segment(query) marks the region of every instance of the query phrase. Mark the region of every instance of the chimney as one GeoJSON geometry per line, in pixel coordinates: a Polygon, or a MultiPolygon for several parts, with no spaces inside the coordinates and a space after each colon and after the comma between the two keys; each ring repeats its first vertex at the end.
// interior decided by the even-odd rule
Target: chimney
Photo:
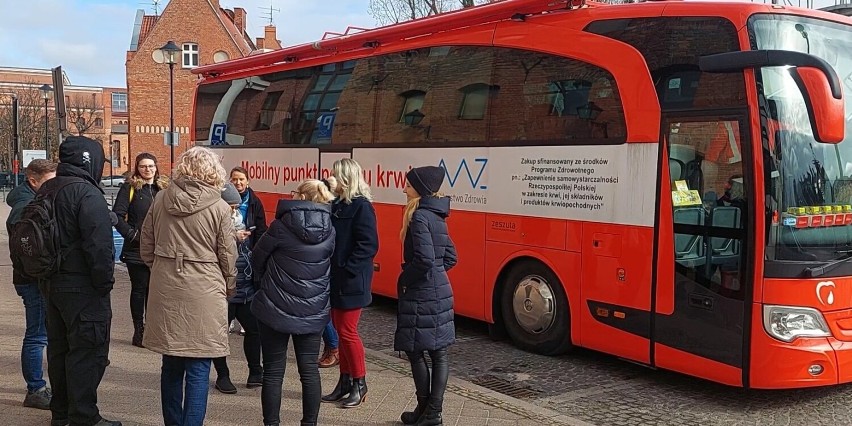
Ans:
{"type": "Polygon", "coordinates": [[[279,49],[282,47],[280,43],[277,39],[276,28],[274,25],[267,25],[264,29],[264,48],[275,50],[279,49]]]}
{"type": "Polygon", "coordinates": [[[257,49],[263,49],[264,47],[264,38],[256,37],[256,45],[257,49]]]}
{"type": "Polygon", "coordinates": [[[240,32],[240,36],[241,35],[245,34],[246,30],[246,10],[242,8],[236,7],[234,9],[234,23],[237,28],[240,32]]]}

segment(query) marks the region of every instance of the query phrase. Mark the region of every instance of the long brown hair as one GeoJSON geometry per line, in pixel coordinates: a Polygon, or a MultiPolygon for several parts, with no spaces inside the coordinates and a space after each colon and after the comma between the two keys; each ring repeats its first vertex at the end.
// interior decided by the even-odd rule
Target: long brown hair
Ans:
{"type": "Polygon", "coordinates": [[[153,161],[155,166],[157,166],[155,170],[155,174],[153,178],[153,182],[157,182],[160,176],[159,169],[156,158],[154,155],[147,152],[143,152],[136,156],[134,170],[132,175],[133,177],[141,179],[141,176],[139,172],[139,165],[142,160],[148,159],[153,161]]]}

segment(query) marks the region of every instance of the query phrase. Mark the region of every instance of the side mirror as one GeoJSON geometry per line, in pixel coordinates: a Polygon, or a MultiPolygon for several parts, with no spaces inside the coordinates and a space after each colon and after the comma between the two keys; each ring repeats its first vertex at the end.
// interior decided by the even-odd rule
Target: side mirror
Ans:
{"type": "Polygon", "coordinates": [[[747,68],[756,68],[778,66],[791,66],[789,72],[803,94],[815,140],[822,143],[839,143],[845,138],[845,107],[840,79],[831,65],[816,56],[799,52],[779,50],[757,50],[755,51],[742,51],[703,56],[699,60],[699,67],[703,72],[720,73],[739,72],[747,68]]]}

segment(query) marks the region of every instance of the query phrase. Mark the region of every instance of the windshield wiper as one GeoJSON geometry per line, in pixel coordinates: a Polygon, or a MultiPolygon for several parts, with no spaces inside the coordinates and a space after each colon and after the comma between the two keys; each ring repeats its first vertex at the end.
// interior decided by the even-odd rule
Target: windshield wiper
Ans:
{"type": "Polygon", "coordinates": [[[852,250],[841,250],[835,252],[844,254],[844,256],[840,258],[825,264],[819,267],[809,267],[804,269],[802,274],[806,277],[812,278],[822,276],[844,263],[852,259],[852,250]]]}

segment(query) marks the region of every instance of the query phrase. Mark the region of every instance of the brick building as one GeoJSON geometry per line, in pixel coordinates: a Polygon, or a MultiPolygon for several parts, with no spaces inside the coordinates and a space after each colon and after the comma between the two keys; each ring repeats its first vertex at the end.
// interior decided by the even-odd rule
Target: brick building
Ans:
{"type": "Polygon", "coordinates": [[[174,149],[175,158],[195,143],[190,138],[191,114],[196,78],[190,70],[198,66],[246,56],[260,50],[271,50],[281,48],[280,42],[275,38],[276,30],[274,26],[266,26],[263,38],[253,41],[246,31],[247,13],[243,8],[225,9],[220,7],[218,0],[171,0],[160,16],[146,15],[142,9],[137,12],[130,48],[127,53],[126,68],[129,102],[131,106],[129,113],[129,138],[131,157],[141,152],[150,152],[157,156],[162,165],[168,165],[170,150],[165,143],[165,136],[169,126],[169,66],[154,60],[153,53],[171,40],[181,49],[180,57],[174,67],[174,119],[178,142],[174,149]]]}
{"type": "MultiPolygon", "coordinates": [[[[113,149],[113,167],[116,174],[120,174],[127,170],[127,140],[128,112],[127,91],[123,88],[102,87],[73,85],[66,74],[63,83],[65,97],[67,128],[70,133],[76,135],[83,135],[99,141],[103,144],[106,158],[110,160],[110,149],[113,149]]],[[[51,69],[0,67],[0,136],[4,140],[11,139],[11,98],[10,94],[14,93],[19,99],[19,133],[21,149],[45,149],[44,112],[43,93],[39,90],[44,84],[53,85],[51,69]]],[[[47,106],[48,124],[47,140],[51,151],[51,158],[57,159],[57,127],[53,94],[50,92],[47,106]]],[[[0,169],[9,170],[11,166],[9,147],[4,145],[0,151],[0,169]]],[[[103,171],[105,175],[109,173],[110,168],[108,163],[103,171]]]]}

